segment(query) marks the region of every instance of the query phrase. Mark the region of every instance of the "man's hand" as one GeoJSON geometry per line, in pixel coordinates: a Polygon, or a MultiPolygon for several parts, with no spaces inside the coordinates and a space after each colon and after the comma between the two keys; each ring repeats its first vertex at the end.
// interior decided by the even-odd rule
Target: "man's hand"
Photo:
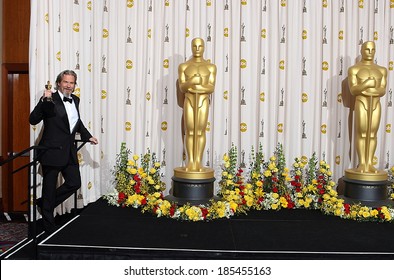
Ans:
{"type": "Polygon", "coordinates": [[[43,98],[52,98],[52,91],[50,90],[45,90],[43,96],[43,98]]]}
{"type": "Polygon", "coordinates": [[[89,140],[91,144],[97,145],[98,144],[98,140],[94,137],[91,137],[89,140]]]}

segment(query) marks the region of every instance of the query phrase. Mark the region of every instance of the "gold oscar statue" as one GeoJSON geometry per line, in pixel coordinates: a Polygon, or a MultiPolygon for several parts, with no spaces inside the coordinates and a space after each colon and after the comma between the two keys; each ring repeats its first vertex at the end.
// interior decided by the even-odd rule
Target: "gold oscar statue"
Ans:
{"type": "Polygon", "coordinates": [[[355,146],[358,158],[358,163],[357,168],[345,170],[345,176],[350,179],[373,181],[382,181],[387,179],[387,172],[378,170],[373,166],[373,160],[377,145],[377,134],[380,122],[381,114],[381,110],[380,97],[384,96],[386,89],[387,69],[374,63],[375,45],[374,41],[369,41],[362,44],[361,49],[361,60],[348,69],[348,79],[350,92],[355,97],[354,112],[354,116],[355,146]]]}
{"type": "Polygon", "coordinates": [[[193,57],[178,66],[178,80],[181,93],[184,94],[183,115],[185,134],[185,139],[184,143],[187,156],[187,162],[186,167],[181,167],[175,168],[174,173],[176,177],[194,179],[204,179],[213,177],[213,169],[209,168],[203,167],[202,162],[203,155],[206,142],[206,130],[208,119],[210,100],[210,95],[214,92],[216,75],[216,66],[203,58],[205,48],[203,39],[199,38],[194,38],[191,44],[193,57]]]}
{"type": "Polygon", "coordinates": [[[52,91],[51,93],[52,86],[50,82],[51,81],[47,81],[47,84],[45,86],[46,91],[44,93],[45,101],[50,102],[52,102],[53,104],[52,95],[52,91]]]}

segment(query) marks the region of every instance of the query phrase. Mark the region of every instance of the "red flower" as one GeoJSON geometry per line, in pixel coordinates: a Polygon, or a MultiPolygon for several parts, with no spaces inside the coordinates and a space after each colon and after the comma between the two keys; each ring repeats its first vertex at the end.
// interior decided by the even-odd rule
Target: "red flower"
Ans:
{"type": "Polygon", "coordinates": [[[136,182],[140,182],[141,180],[141,179],[138,174],[135,174],[133,178],[136,182]]]}
{"type": "Polygon", "coordinates": [[[275,193],[278,193],[278,188],[277,187],[273,187],[272,191],[275,193]]]}
{"type": "Polygon", "coordinates": [[[287,208],[289,209],[293,209],[295,205],[291,200],[287,200],[288,203],[287,208]]]}
{"type": "Polygon", "coordinates": [[[170,209],[170,216],[173,216],[175,214],[175,210],[176,208],[175,204],[173,204],[170,209]]]}
{"type": "Polygon", "coordinates": [[[350,205],[348,204],[344,204],[345,212],[347,214],[351,213],[350,212],[350,205]]]}
{"type": "Polygon", "coordinates": [[[121,191],[118,195],[118,199],[119,201],[123,201],[126,197],[126,194],[122,192],[121,191]]]}
{"type": "Polygon", "coordinates": [[[209,212],[207,208],[200,208],[202,213],[203,218],[205,219],[208,213],[209,212]]]}
{"type": "Polygon", "coordinates": [[[299,180],[300,178],[299,174],[298,176],[297,174],[295,177],[295,180],[299,180]]]}
{"type": "Polygon", "coordinates": [[[142,199],[141,202],[142,205],[146,205],[147,203],[146,197],[142,199]]]}

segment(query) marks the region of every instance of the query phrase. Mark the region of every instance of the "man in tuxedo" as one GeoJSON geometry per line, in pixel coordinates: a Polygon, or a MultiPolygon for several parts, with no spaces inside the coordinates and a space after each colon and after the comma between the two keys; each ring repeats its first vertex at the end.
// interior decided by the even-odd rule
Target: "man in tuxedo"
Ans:
{"type": "Polygon", "coordinates": [[[72,94],[76,86],[77,76],[75,72],[71,70],[64,70],[57,77],[55,86],[56,92],[52,93],[50,89],[45,90],[43,95],[38,103],[30,114],[29,121],[31,125],[35,125],[43,121],[43,132],[39,144],[48,149],[39,150],[38,159],[41,164],[43,173],[43,185],[41,198],[37,200],[37,204],[41,211],[44,229],[47,233],[52,233],[55,229],[54,209],[81,187],[81,178],[77,154],[77,148],[75,142],[75,134],[79,133],[82,141],[94,144],[98,144],[98,140],[90,134],[80,118],[79,107],[80,98],[72,94]],[[63,176],[64,182],[61,186],[57,187],[57,180],[60,172],[63,176]]]}

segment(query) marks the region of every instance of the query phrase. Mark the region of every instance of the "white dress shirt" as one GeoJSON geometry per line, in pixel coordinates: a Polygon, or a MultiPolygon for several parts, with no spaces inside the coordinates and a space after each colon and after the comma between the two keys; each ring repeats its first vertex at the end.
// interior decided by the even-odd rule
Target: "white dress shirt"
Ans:
{"type": "MultiPolygon", "coordinates": [[[[75,103],[73,99],[72,102],[72,103],[64,101],[63,100],[64,95],[59,91],[59,94],[61,99],[64,104],[68,118],[70,127],[70,133],[72,132],[79,118],[78,112],[75,103]]],[[[71,98],[71,97],[72,96],[68,97],[71,98]]]]}

